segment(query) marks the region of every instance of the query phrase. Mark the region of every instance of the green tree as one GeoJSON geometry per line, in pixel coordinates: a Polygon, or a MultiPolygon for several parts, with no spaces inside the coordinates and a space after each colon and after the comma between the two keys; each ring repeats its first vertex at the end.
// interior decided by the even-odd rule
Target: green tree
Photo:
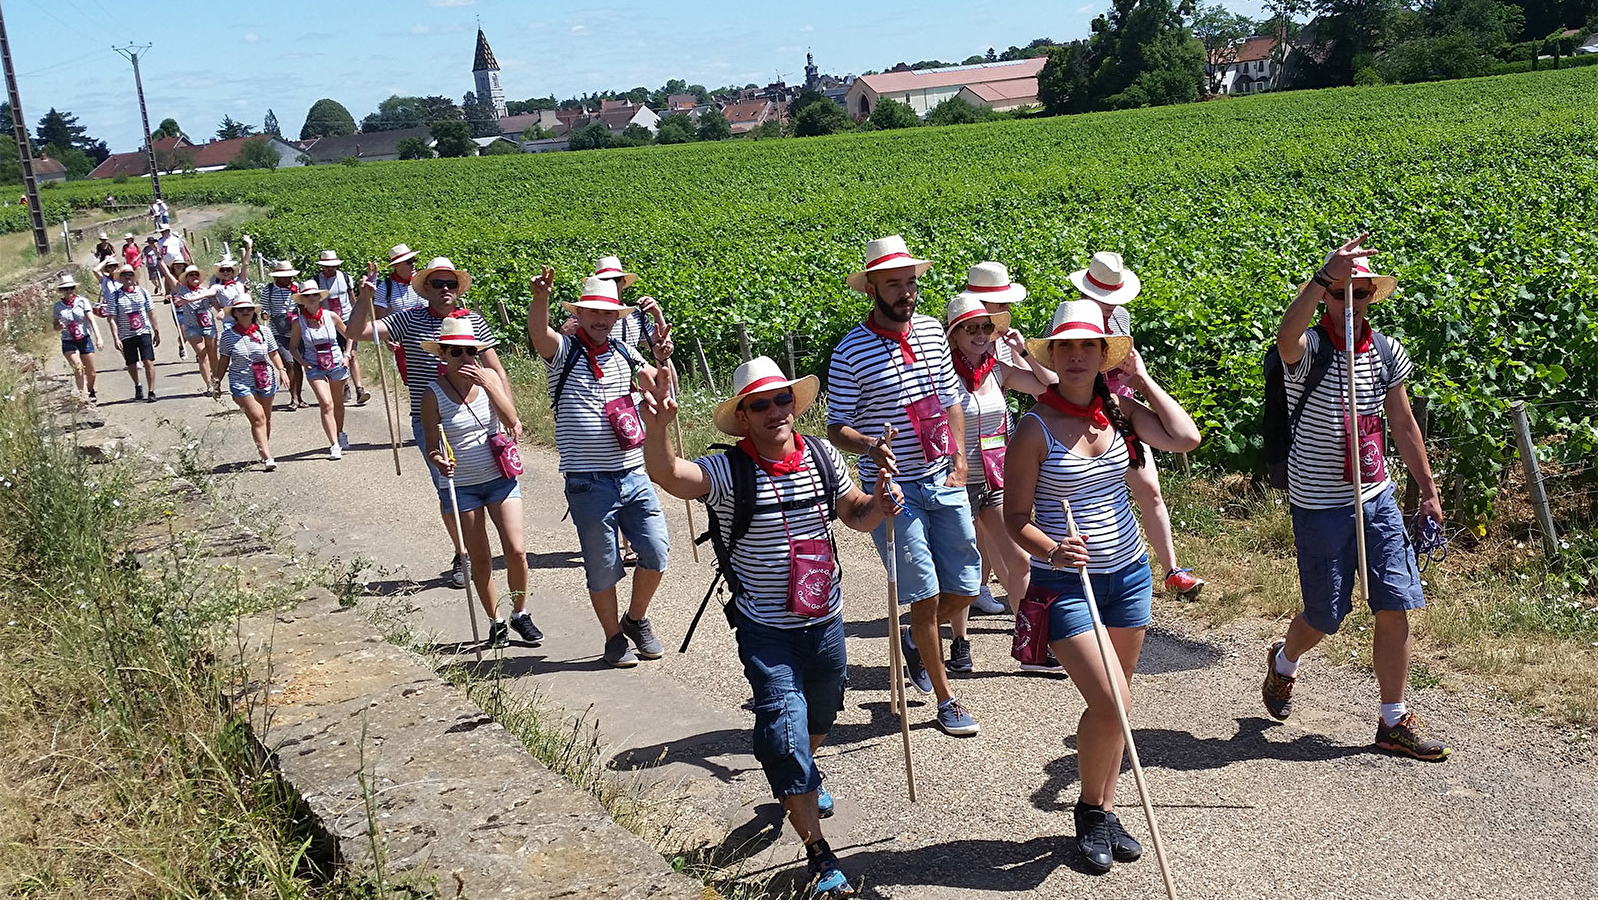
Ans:
{"type": "Polygon", "coordinates": [[[1091,43],[1100,49],[1092,85],[1096,109],[1114,109],[1164,105],[1196,101],[1204,79],[1203,48],[1184,24],[1185,12],[1191,8],[1185,0],[1180,5],[1174,0],[1114,0],[1114,8],[1093,22],[1095,34],[1091,43]]]}
{"type": "Polygon", "coordinates": [[[57,111],[53,106],[40,120],[36,132],[38,143],[42,145],[54,145],[61,148],[76,147],[85,137],[87,129],[77,124],[77,118],[69,113],[57,111]]]}
{"type": "MultiPolygon", "coordinates": [[[[39,154],[62,163],[65,168],[67,180],[76,180],[86,177],[97,165],[83,150],[75,148],[63,148],[52,144],[42,147],[39,154]]],[[[15,165],[16,157],[15,142],[11,141],[9,145],[11,151],[10,158],[15,165]]]]}
{"type": "Polygon", "coordinates": [[[231,169],[275,169],[279,166],[281,159],[277,150],[272,147],[270,138],[261,136],[244,143],[236,157],[226,168],[231,169]]]}
{"type": "Polygon", "coordinates": [[[1310,0],[1264,0],[1263,10],[1269,14],[1258,26],[1260,33],[1272,35],[1276,39],[1271,50],[1270,89],[1282,88],[1287,59],[1292,52],[1294,40],[1298,37],[1301,27],[1297,21],[1311,10],[1310,0]]]}
{"type": "Polygon", "coordinates": [[[355,121],[347,109],[336,101],[325,98],[317,101],[310,107],[300,133],[300,140],[328,136],[336,136],[352,134],[356,131],[355,121]]]}
{"type": "Polygon", "coordinates": [[[783,137],[783,131],[781,123],[775,119],[770,119],[746,133],[745,137],[750,140],[769,140],[783,137]]]}
{"type": "Polygon", "coordinates": [[[470,156],[475,152],[470,126],[465,121],[453,120],[433,122],[430,129],[435,142],[434,150],[439,157],[454,158],[470,156]]]}
{"type": "Polygon", "coordinates": [[[416,136],[403,138],[397,146],[399,160],[409,160],[430,159],[434,157],[434,153],[426,138],[416,136]]]}
{"type": "Polygon", "coordinates": [[[998,116],[992,109],[975,105],[955,96],[942,101],[930,111],[926,120],[927,125],[958,125],[990,121],[998,116]]]}
{"type": "Polygon", "coordinates": [[[274,111],[270,107],[266,113],[262,129],[263,134],[269,135],[281,138],[282,136],[280,125],[274,111]]]}
{"type": "Polygon", "coordinates": [[[477,98],[473,92],[468,92],[463,99],[461,109],[471,130],[472,137],[478,138],[500,135],[502,132],[491,101],[486,98],[477,98]]]}
{"type": "Polygon", "coordinates": [[[253,128],[246,124],[232,120],[230,116],[225,116],[223,121],[219,125],[216,135],[216,140],[227,140],[250,136],[255,133],[253,128]]]}
{"type": "Polygon", "coordinates": [[[628,124],[620,135],[615,137],[612,145],[618,147],[631,147],[646,146],[654,143],[654,135],[649,129],[637,124],[628,124]]]}
{"type": "Polygon", "coordinates": [[[885,98],[880,101],[869,117],[869,122],[875,127],[883,130],[913,127],[920,125],[920,120],[912,107],[905,103],[885,98]]]}
{"type": "Polygon", "coordinates": [[[698,139],[702,141],[718,141],[727,139],[732,136],[730,124],[720,110],[712,108],[701,114],[697,131],[698,139]]]}
{"type": "Polygon", "coordinates": [[[1352,83],[1354,73],[1372,60],[1377,51],[1381,50],[1393,16],[1402,6],[1401,0],[1314,0],[1313,8],[1318,14],[1312,47],[1305,57],[1303,72],[1293,87],[1322,87],[1347,85],[1352,83]]]}
{"type": "Polygon", "coordinates": [[[660,144],[673,144],[691,142],[697,139],[695,127],[690,118],[684,113],[677,112],[665,116],[658,122],[655,140],[660,144]]]}
{"type": "Polygon", "coordinates": [[[162,120],[155,130],[151,134],[152,141],[164,138],[175,137],[181,136],[182,132],[177,122],[172,118],[167,118],[162,120]]]}
{"type": "Polygon", "coordinates": [[[554,129],[543,127],[535,124],[524,129],[520,136],[521,140],[526,141],[532,141],[552,139],[557,136],[554,129]]]}
{"type": "Polygon", "coordinates": [[[1058,115],[1085,112],[1093,108],[1093,97],[1091,88],[1092,68],[1088,42],[1076,41],[1049,51],[1048,58],[1039,76],[1039,99],[1049,115],[1058,115]]]}
{"type": "Polygon", "coordinates": [[[512,141],[498,140],[490,143],[479,151],[479,155],[486,156],[509,155],[515,155],[520,153],[519,145],[512,141]]]}
{"type": "Polygon", "coordinates": [[[1191,31],[1203,47],[1208,91],[1212,94],[1219,93],[1226,70],[1236,61],[1238,52],[1245,40],[1255,32],[1255,23],[1247,17],[1231,12],[1219,3],[1196,7],[1191,31]]]}
{"type": "Polygon", "coordinates": [[[614,139],[608,128],[601,122],[595,121],[580,129],[571,132],[568,141],[569,150],[590,150],[603,149],[613,146],[614,139]]]}
{"type": "Polygon", "coordinates": [[[819,136],[837,133],[849,130],[851,125],[847,115],[841,107],[830,101],[812,103],[802,109],[794,119],[794,134],[801,137],[819,136]]]}

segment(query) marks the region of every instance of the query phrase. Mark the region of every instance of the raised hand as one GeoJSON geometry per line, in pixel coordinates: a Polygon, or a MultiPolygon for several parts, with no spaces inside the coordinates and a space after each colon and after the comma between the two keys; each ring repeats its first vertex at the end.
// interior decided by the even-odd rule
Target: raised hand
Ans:
{"type": "Polygon", "coordinates": [[[530,280],[530,286],[535,300],[541,303],[547,303],[552,292],[554,279],[554,270],[548,266],[542,266],[539,274],[530,280]]]}
{"type": "Polygon", "coordinates": [[[663,361],[669,358],[674,350],[674,344],[670,338],[671,326],[665,323],[664,319],[660,317],[651,346],[657,360],[663,361]]]}
{"type": "Polygon", "coordinates": [[[1327,279],[1335,283],[1339,283],[1347,279],[1352,273],[1356,262],[1380,253],[1377,249],[1364,247],[1363,242],[1371,236],[1368,231],[1345,242],[1337,248],[1331,251],[1324,262],[1321,270],[1327,279]]]}
{"type": "Polygon", "coordinates": [[[663,428],[669,426],[677,417],[678,405],[671,393],[671,386],[667,378],[656,379],[651,389],[643,393],[644,405],[641,411],[647,428],[652,433],[657,433],[652,430],[657,427],[663,428]]]}
{"type": "Polygon", "coordinates": [[[1013,357],[1020,357],[1022,353],[1026,348],[1026,339],[1016,328],[1009,328],[999,337],[1013,352],[1013,357]]]}
{"type": "Polygon", "coordinates": [[[368,260],[365,274],[360,283],[358,291],[361,298],[369,300],[375,296],[375,291],[378,275],[378,267],[374,261],[368,260]]]}

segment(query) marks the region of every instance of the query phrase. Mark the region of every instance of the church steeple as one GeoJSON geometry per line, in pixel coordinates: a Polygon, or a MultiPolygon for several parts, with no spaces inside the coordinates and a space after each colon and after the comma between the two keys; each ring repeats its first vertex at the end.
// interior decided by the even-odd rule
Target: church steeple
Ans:
{"type": "Polygon", "coordinates": [[[491,104],[497,117],[504,117],[508,113],[498,74],[500,69],[483,31],[479,25],[477,33],[476,47],[473,68],[476,95],[479,101],[491,104]]]}

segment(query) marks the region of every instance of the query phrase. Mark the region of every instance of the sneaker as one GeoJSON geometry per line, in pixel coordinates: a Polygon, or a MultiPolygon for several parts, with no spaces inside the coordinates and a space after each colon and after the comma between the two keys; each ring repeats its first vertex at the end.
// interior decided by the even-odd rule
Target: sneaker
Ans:
{"type": "Polygon", "coordinates": [[[343,453],[341,446],[337,443],[335,443],[329,446],[329,455],[331,460],[338,460],[342,459],[343,453]]]}
{"type": "Polygon", "coordinates": [[[621,623],[622,633],[633,642],[640,658],[652,660],[660,658],[663,654],[663,647],[653,633],[651,620],[647,617],[636,621],[623,614],[621,623]]]}
{"type": "Polygon", "coordinates": [[[917,690],[924,694],[933,694],[933,686],[930,678],[922,662],[919,651],[910,642],[910,632],[908,626],[901,628],[901,642],[905,666],[908,677],[917,690]]]}
{"type": "Polygon", "coordinates": [[[936,723],[939,728],[949,735],[963,737],[979,734],[980,727],[973,717],[968,713],[958,698],[951,698],[939,705],[936,723]]]}
{"type": "Polygon", "coordinates": [[[627,636],[621,632],[606,640],[603,655],[604,662],[614,668],[629,668],[637,665],[638,659],[630,647],[627,636]]]}
{"type": "Polygon", "coordinates": [[[157,396],[153,389],[147,393],[146,402],[153,403],[157,401],[157,396]]]}
{"type": "Polygon", "coordinates": [[[1389,726],[1379,720],[1374,744],[1378,749],[1426,761],[1439,761],[1449,757],[1452,749],[1442,742],[1427,736],[1423,733],[1421,719],[1413,712],[1406,712],[1395,725],[1389,726]]]}
{"type": "Polygon", "coordinates": [[[985,584],[980,587],[978,595],[970,607],[973,612],[985,615],[995,615],[1007,612],[1008,608],[994,597],[990,587],[985,584]]]}
{"type": "Polygon", "coordinates": [[[544,639],[544,635],[533,622],[528,614],[524,611],[513,615],[510,620],[510,625],[525,642],[533,646],[539,646],[544,639]]]}
{"type": "Polygon", "coordinates": [[[1073,810],[1076,834],[1075,842],[1086,866],[1097,875],[1111,871],[1114,859],[1113,851],[1114,837],[1113,830],[1109,824],[1109,815],[1102,808],[1077,801],[1073,810]]]}
{"type": "Polygon", "coordinates": [[[1171,591],[1180,599],[1187,601],[1196,600],[1201,590],[1205,586],[1206,582],[1195,576],[1191,568],[1180,568],[1169,571],[1166,575],[1164,585],[1167,590],[1171,591]]]}
{"type": "Polygon", "coordinates": [[[268,472],[275,471],[277,464],[274,458],[269,457],[262,460],[263,471],[268,472]]]}
{"type": "MultiPolygon", "coordinates": [[[[835,802],[833,797],[823,784],[818,786],[817,795],[818,818],[827,818],[833,815],[835,808],[835,802]]],[[[821,775],[822,779],[826,776],[821,775]]]]}
{"type": "Polygon", "coordinates": [[[135,385],[134,400],[137,401],[141,401],[145,399],[144,389],[142,385],[135,385]]]}
{"type": "Polygon", "coordinates": [[[453,557],[451,566],[448,575],[451,584],[454,588],[461,589],[465,587],[466,583],[466,576],[463,558],[458,554],[453,557]]]}
{"type": "Polygon", "coordinates": [[[828,898],[854,895],[855,891],[842,872],[837,858],[825,840],[819,840],[806,847],[808,859],[807,865],[810,877],[810,897],[815,898],[828,898]]]}
{"type": "Polygon", "coordinates": [[[495,620],[490,623],[489,635],[487,645],[488,649],[501,649],[509,646],[508,625],[504,620],[495,620]]]}
{"type": "Polygon", "coordinates": [[[363,387],[357,387],[356,392],[356,401],[357,405],[364,405],[370,400],[370,393],[363,387]]]}
{"type": "Polygon", "coordinates": [[[351,387],[347,382],[343,387],[342,392],[344,401],[348,401],[351,397],[351,387]]]}
{"type": "Polygon", "coordinates": [[[1105,815],[1111,832],[1112,855],[1116,862],[1132,862],[1138,860],[1142,853],[1142,844],[1127,832],[1115,813],[1106,811],[1105,815]]]}
{"type": "Polygon", "coordinates": [[[351,446],[346,432],[338,432],[337,442],[340,448],[347,450],[351,446]]]}
{"type": "Polygon", "coordinates": [[[974,668],[972,657],[970,639],[956,637],[951,640],[949,661],[945,664],[948,671],[960,673],[971,673],[974,668]]]}
{"type": "Polygon", "coordinates": [[[1066,674],[1064,667],[1060,664],[1053,654],[1052,649],[1046,652],[1046,661],[1042,664],[1034,664],[1024,663],[1019,666],[1022,672],[1057,674],[1062,675],[1066,674]]]}
{"type": "Polygon", "coordinates": [[[88,397],[91,402],[97,402],[97,394],[95,390],[91,389],[88,392],[88,397]]]}
{"type": "Polygon", "coordinates": [[[1278,720],[1287,720],[1292,709],[1292,692],[1297,677],[1284,676],[1277,672],[1275,662],[1278,651],[1285,646],[1285,640],[1279,640],[1271,645],[1267,657],[1267,670],[1262,689],[1263,702],[1269,713],[1278,720]]]}

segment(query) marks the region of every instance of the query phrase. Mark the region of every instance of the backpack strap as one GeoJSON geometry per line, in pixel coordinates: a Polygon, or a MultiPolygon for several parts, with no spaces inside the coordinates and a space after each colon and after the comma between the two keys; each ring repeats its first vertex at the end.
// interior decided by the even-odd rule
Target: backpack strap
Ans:
{"type": "Polygon", "coordinates": [[[1317,345],[1311,359],[1311,366],[1305,381],[1304,391],[1289,413],[1289,441],[1292,441],[1297,425],[1309,399],[1324,379],[1333,362],[1333,354],[1330,344],[1330,334],[1318,324],[1311,329],[1318,335],[1317,345]]]}
{"type": "Polygon", "coordinates": [[[559,404],[566,385],[575,366],[579,355],[578,338],[566,335],[565,339],[568,343],[568,349],[567,356],[555,383],[551,398],[552,414],[558,415],[559,404]]]}
{"type": "Polygon", "coordinates": [[[1396,366],[1394,352],[1389,338],[1383,334],[1372,329],[1373,342],[1382,364],[1381,382],[1384,396],[1391,387],[1390,377],[1396,366]]]}

